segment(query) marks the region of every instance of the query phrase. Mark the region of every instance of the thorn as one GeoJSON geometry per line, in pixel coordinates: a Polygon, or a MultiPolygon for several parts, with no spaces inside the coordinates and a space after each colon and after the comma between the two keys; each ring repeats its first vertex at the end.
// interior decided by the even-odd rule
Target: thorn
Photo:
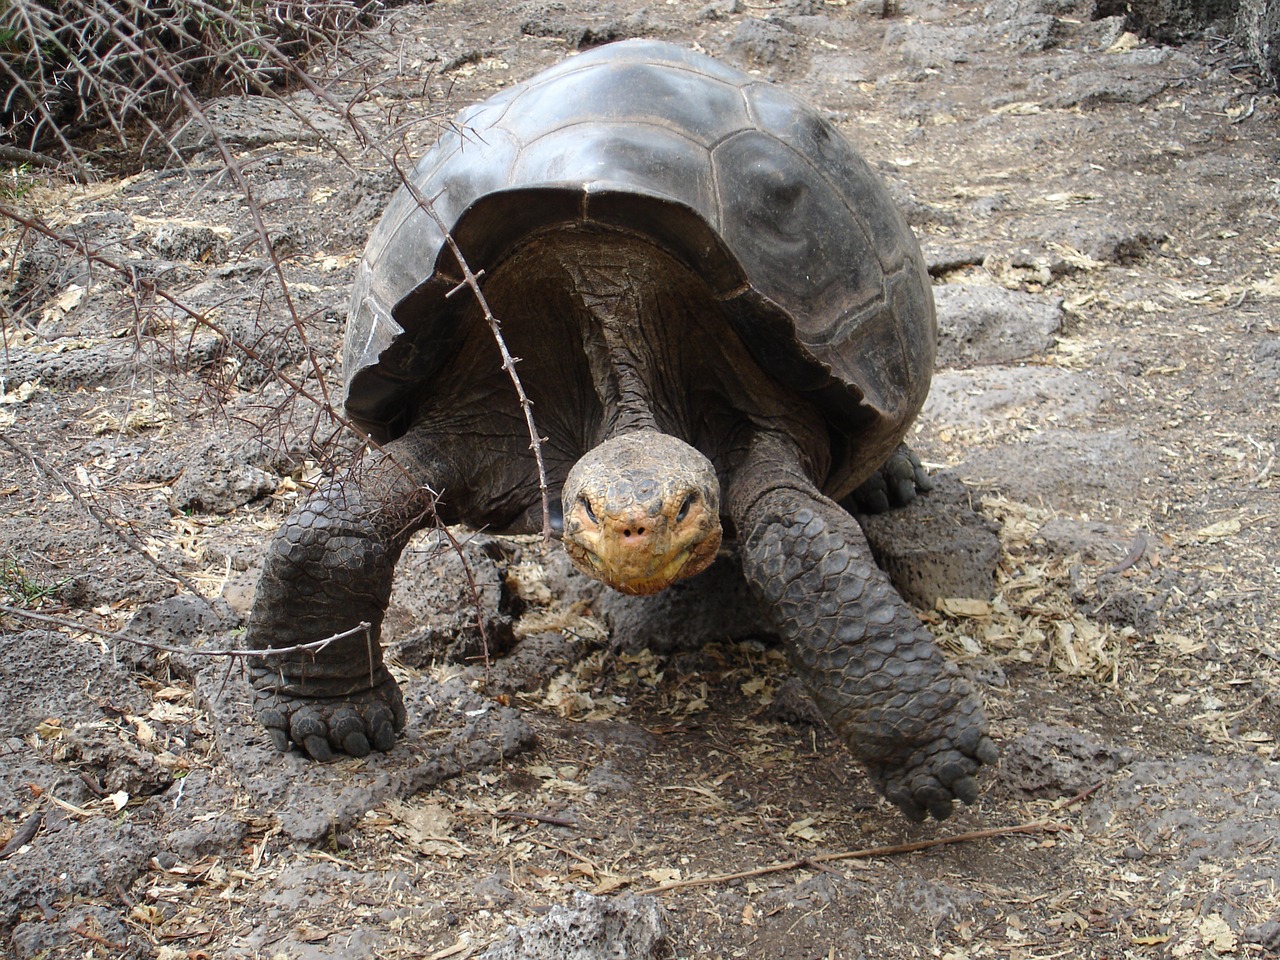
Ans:
{"type": "Polygon", "coordinates": [[[481,270],[467,277],[446,293],[446,298],[450,298],[463,289],[466,288],[485,275],[485,269],[481,270]]]}

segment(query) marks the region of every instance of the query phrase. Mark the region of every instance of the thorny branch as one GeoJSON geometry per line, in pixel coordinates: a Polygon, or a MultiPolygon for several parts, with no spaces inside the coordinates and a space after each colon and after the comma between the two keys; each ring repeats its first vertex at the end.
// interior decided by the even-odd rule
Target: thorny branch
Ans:
{"type": "Polygon", "coordinates": [[[419,205],[437,225],[464,275],[464,282],[446,295],[451,296],[465,285],[470,289],[498,346],[503,361],[502,369],[506,371],[514,386],[530,437],[530,447],[535,456],[542,509],[542,535],[545,541],[552,538],[549,503],[549,492],[541,444],[542,439],[537,429],[532,410],[532,402],[528,399],[516,370],[517,358],[513,358],[502,335],[500,322],[492,312],[479,285],[479,274],[473,273],[456,241],[430,201],[422,195],[417,186],[405,175],[398,162],[393,158],[397,172],[405,188],[409,190],[419,205]]]}
{"type": "Polygon", "coordinates": [[[301,652],[319,652],[334,642],[363,633],[371,644],[371,624],[363,621],[347,630],[316,641],[285,647],[261,649],[223,648],[211,649],[197,649],[168,645],[90,626],[67,619],[38,613],[0,604],[0,613],[71,630],[90,633],[105,639],[128,643],[161,652],[208,657],[229,657],[268,658],[301,652]]]}
{"type": "MultiPolygon", "coordinates": [[[[420,208],[430,217],[442,234],[464,277],[463,283],[447,294],[452,296],[465,285],[474,296],[502,356],[502,368],[508,375],[514,387],[530,438],[530,448],[535,456],[542,510],[542,535],[547,541],[552,538],[548,486],[541,437],[536,425],[530,401],[515,368],[520,359],[512,356],[501,332],[501,322],[493,313],[479,283],[483,270],[478,273],[473,271],[447,225],[435,210],[432,199],[425,196],[402,167],[397,153],[385,149],[350,109],[345,109],[338,103],[304,71],[299,70],[296,75],[305,88],[319,100],[342,114],[357,137],[377,152],[379,156],[395,170],[403,188],[409,191],[420,208]]],[[[281,53],[267,42],[266,47],[273,56],[280,57],[281,53]]]]}
{"type": "MultiPolygon", "coordinates": [[[[272,365],[271,372],[295,394],[330,412],[345,427],[357,429],[333,410],[325,382],[293,302],[281,262],[272,249],[269,233],[248,181],[229,148],[205,114],[185,79],[174,69],[165,50],[144,45],[145,37],[124,24],[113,22],[96,9],[85,14],[158,78],[206,131],[231,177],[245,196],[261,246],[267,253],[285,298],[285,306],[304,345],[322,396],[312,397],[301,385],[272,365]]],[[[268,60],[289,71],[308,91],[345,117],[357,137],[393,167],[420,207],[439,227],[465,278],[463,283],[473,294],[500,351],[503,366],[513,385],[526,422],[538,473],[544,538],[551,538],[549,492],[540,437],[529,400],[516,370],[518,359],[512,356],[503,337],[499,320],[493,313],[479,285],[480,274],[474,272],[429,199],[422,195],[399,164],[397,152],[386,149],[348,108],[341,106],[269,38],[261,35],[256,40],[268,60]]],[[[4,204],[0,204],[0,215],[85,255],[90,263],[100,263],[137,285],[139,280],[134,271],[4,204]]],[[[96,520],[158,565],[143,547],[105,519],[49,465],[37,457],[22,454],[59,481],[96,520]]],[[[188,307],[157,284],[148,284],[149,292],[173,305],[196,322],[231,343],[231,338],[205,315],[188,307]]],[[[193,4],[217,19],[231,16],[215,7],[193,0],[193,4]]],[[[159,567],[195,595],[201,595],[186,577],[159,567]]],[[[482,618],[478,618],[487,665],[489,652],[482,618]]],[[[310,121],[289,104],[290,111],[310,127],[310,121]]],[[[476,592],[469,568],[467,577],[476,592]]]]}

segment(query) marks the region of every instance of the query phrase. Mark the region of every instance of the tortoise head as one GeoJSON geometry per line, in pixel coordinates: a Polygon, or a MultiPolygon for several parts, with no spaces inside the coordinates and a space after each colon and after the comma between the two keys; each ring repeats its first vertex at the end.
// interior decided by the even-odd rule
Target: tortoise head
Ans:
{"type": "Polygon", "coordinates": [[[607,440],[584,455],[570,471],[563,490],[564,545],[575,567],[625,594],[642,595],[656,594],[676,581],[703,571],[714,559],[721,540],[718,481],[711,462],[693,447],[671,436],[646,429],[607,440]]]}

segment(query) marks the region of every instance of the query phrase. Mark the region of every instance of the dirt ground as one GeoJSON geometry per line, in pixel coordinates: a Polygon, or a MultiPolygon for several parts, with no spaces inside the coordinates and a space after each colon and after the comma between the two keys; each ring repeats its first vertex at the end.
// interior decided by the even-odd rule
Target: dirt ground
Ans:
{"type": "Polygon", "coordinates": [[[336,101],[407,162],[457,109],[592,44],[643,35],[691,45],[792,88],[835,121],[889,183],[921,240],[936,285],[942,328],[939,375],[912,444],[1000,533],[994,595],[946,598],[922,614],[981,687],[1002,753],[979,804],[940,824],[911,825],[878,797],[800,698],[726,560],[694,587],[648,605],[600,595],[537,540],[464,539],[474,592],[455,553],[426,536],[405,560],[386,637],[410,710],[410,727],[393,754],[320,766],[273,753],[253,720],[238,666],[189,652],[235,645],[263,545],[332,448],[333,423],[308,399],[335,395],[348,286],[366,235],[397,182],[385,159],[357,141],[334,106],[309,95],[220,103],[210,115],[239,158],[254,206],[196,129],[178,135],[189,165],[81,187],[7,180],[5,197],[143,281],[12,225],[0,238],[9,311],[0,368],[0,576],[6,605],[70,624],[0,614],[0,954],[17,958],[437,958],[549,956],[864,958],[1243,957],[1280,953],[1280,643],[1280,470],[1280,109],[1227,43],[1151,46],[1074,0],[904,1],[886,18],[878,2],[441,2],[397,8],[315,68],[336,101]],[[579,932],[606,916],[618,951],[574,954],[544,928],[557,916],[579,932]],[[172,645],[185,653],[148,650],[101,631],[172,645]]]}

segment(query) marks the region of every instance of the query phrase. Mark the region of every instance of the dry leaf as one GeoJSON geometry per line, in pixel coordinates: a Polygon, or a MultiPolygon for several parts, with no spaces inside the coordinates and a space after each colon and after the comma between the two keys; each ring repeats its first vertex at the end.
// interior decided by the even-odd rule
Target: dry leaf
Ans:
{"type": "Polygon", "coordinates": [[[1193,536],[1200,540],[1205,540],[1209,541],[1225,539],[1240,533],[1242,526],[1239,518],[1232,518],[1209,525],[1196,531],[1193,536]]]}
{"type": "Polygon", "coordinates": [[[463,857],[471,851],[451,837],[454,825],[453,815],[445,806],[436,803],[412,804],[395,800],[387,805],[388,812],[397,823],[388,830],[406,842],[418,853],[429,856],[463,857]]]}
{"type": "Polygon", "coordinates": [[[1238,946],[1238,938],[1229,925],[1220,914],[1215,913],[1203,918],[1199,930],[1200,937],[1206,944],[1219,953],[1235,953],[1238,946]]]}
{"type": "Polygon", "coordinates": [[[643,876],[657,884],[661,884],[681,880],[681,874],[678,869],[668,868],[657,868],[643,872],[643,876]]]}
{"type": "Polygon", "coordinates": [[[86,291],[82,286],[72,283],[47,306],[42,312],[42,322],[55,322],[65,316],[82,302],[86,291]]]}
{"type": "Polygon", "coordinates": [[[793,836],[809,842],[816,842],[824,837],[824,832],[814,828],[815,818],[809,817],[791,823],[783,833],[787,836],[793,836]]]}
{"type": "Polygon", "coordinates": [[[26,402],[36,393],[39,381],[24,381],[15,388],[0,393],[0,404],[14,404],[26,402]]]}
{"type": "Polygon", "coordinates": [[[598,883],[595,888],[591,891],[593,895],[600,896],[612,893],[632,883],[632,878],[624,876],[606,876],[603,880],[598,883]]]}
{"type": "Polygon", "coordinates": [[[1114,54],[1128,52],[1132,51],[1140,46],[1140,40],[1138,36],[1131,32],[1126,31],[1121,34],[1105,52],[1109,54],[1114,54]]]}
{"type": "Polygon", "coordinates": [[[990,615],[992,611],[991,604],[984,600],[968,598],[939,598],[936,603],[937,609],[950,616],[965,617],[984,617],[990,615]]]}

